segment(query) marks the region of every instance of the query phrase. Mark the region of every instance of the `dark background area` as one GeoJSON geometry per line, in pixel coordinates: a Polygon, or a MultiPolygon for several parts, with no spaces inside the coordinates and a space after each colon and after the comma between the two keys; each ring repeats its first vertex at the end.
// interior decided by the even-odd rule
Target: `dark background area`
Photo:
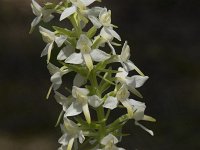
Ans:
{"type": "MultiPolygon", "coordinates": [[[[146,113],[156,118],[158,122],[154,123],[143,122],[143,124],[154,131],[156,136],[152,137],[131,122],[126,125],[125,132],[132,134],[122,140],[122,146],[128,150],[199,150],[200,146],[200,77],[200,0],[128,0],[124,1],[118,0],[103,0],[102,4],[112,10],[112,15],[113,23],[119,26],[118,32],[121,36],[123,40],[128,40],[131,47],[132,59],[138,67],[144,71],[150,78],[141,90],[144,96],[144,100],[147,106],[146,113]]],[[[26,0],[0,0],[0,65],[1,63],[0,73],[0,149],[5,150],[54,150],[58,148],[57,140],[61,135],[59,128],[54,128],[55,123],[59,114],[60,107],[51,96],[50,100],[46,101],[45,97],[50,85],[49,76],[45,63],[45,58],[40,59],[40,54],[45,45],[42,41],[39,33],[36,31],[31,35],[28,34],[31,22],[34,17],[30,7],[30,1],[26,0]]]]}

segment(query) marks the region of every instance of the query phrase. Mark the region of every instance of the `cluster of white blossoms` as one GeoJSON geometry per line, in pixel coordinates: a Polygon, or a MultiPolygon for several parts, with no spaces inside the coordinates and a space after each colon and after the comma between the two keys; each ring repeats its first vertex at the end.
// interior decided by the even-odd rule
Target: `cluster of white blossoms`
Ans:
{"type": "Polygon", "coordinates": [[[134,120],[136,124],[153,136],[153,132],[138,122],[142,120],[155,122],[155,119],[144,114],[146,107],[144,103],[131,98],[129,96],[142,98],[141,94],[138,90],[146,81],[149,78],[141,72],[130,59],[130,48],[126,40],[122,47],[119,43],[121,40],[119,34],[114,30],[118,27],[111,23],[111,11],[106,8],[98,7],[88,7],[93,3],[101,0],[63,0],[58,3],[46,2],[42,8],[35,0],[33,0],[31,5],[33,12],[36,16],[31,25],[31,33],[40,22],[48,22],[52,20],[54,16],[59,15],[64,27],[52,26],[51,31],[39,25],[39,30],[46,45],[40,56],[47,56],[47,67],[51,75],[51,80],[52,84],[47,95],[47,99],[53,90],[56,101],[63,107],[57,123],[58,125],[63,116],[63,125],[61,122],[61,128],[64,135],[58,140],[61,145],[60,150],[110,150],[124,150],[116,146],[123,136],[122,129],[125,123],[129,120],[134,120]],[[125,109],[127,113],[118,118],[113,123],[108,123],[110,112],[115,109],[125,109]],[[71,88],[63,84],[63,77],[71,72],[75,72],[76,74],[73,80],[73,85],[71,88]],[[137,75],[130,76],[129,73],[134,70],[137,75]],[[66,92],[60,93],[62,86],[65,87],[66,92]],[[116,70],[112,69],[112,65],[119,66],[116,70]],[[64,22],[71,22],[72,27],[64,22]]]}

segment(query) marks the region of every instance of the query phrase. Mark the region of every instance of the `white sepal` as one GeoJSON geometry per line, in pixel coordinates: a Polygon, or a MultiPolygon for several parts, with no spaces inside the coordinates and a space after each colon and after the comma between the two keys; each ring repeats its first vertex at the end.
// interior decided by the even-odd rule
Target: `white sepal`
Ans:
{"type": "Polygon", "coordinates": [[[107,145],[111,140],[113,144],[114,144],[118,143],[118,139],[114,136],[112,134],[108,134],[108,135],[104,137],[101,141],[101,144],[106,145],[107,145]]]}
{"type": "Polygon", "coordinates": [[[58,37],[55,37],[55,41],[58,47],[61,47],[66,40],[67,38],[68,37],[62,35],[58,37]]]}
{"type": "Polygon", "coordinates": [[[73,5],[70,7],[65,9],[62,13],[60,17],[60,21],[61,21],[68,17],[76,12],[77,8],[77,7],[73,5]]]}
{"type": "Polygon", "coordinates": [[[104,52],[98,49],[93,49],[90,54],[93,60],[97,62],[101,62],[106,60],[110,58],[111,56],[111,55],[104,52]]]}
{"type": "Polygon", "coordinates": [[[130,56],[130,48],[128,44],[127,45],[127,41],[126,41],[123,46],[122,51],[120,57],[123,62],[125,62],[129,60],[130,56]]]}
{"type": "Polygon", "coordinates": [[[104,103],[103,107],[106,108],[113,110],[114,109],[118,106],[118,101],[116,97],[108,96],[108,97],[104,103]]]}
{"type": "Polygon", "coordinates": [[[88,102],[92,107],[96,108],[100,106],[103,102],[103,100],[99,97],[96,95],[92,95],[94,96],[89,96],[88,98],[88,102]]]}
{"type": "Polygon", "coordinates": [[[100,22],[95,16],[89,15],[88,17],[95,27],[100,28],[102,25],[100,22]]]}
{"type": "Polygon", "coordinates": [[[65,46],[65,47],[61,49],[57,57],[57,60],[64,60],[68,58],[66,57],[68,57],[76,50],[74,48],[69,45],[65,46]]]}
{"type": "Polygon", "coordinates": [[[89,47],[90,48],[92,46],[92,42],[91,41],[85,34],[81,34],[79,40],[77,42],[76,48],[84,51],[87,51],[89,47]]]}
{"type": "Polygon", "coordinates": [[[82,64],[84,61],[81,53],[74,53],[70,55],[65,61],[65,63],[74,64],[82,64]]]}
{"type": "Polygon", "coordinates": [[[110,27],[111,28],[107,28],[108,32],[114,37],[120,41],[121,41],[121,39],[118,33],[115,31],[110,27]]]}
{"type": "Polygon", "coordinates": [[[82,109],[82,105],[80,103],[76,102],[72,102],[72,103],[66,111],[64,116],[66,117],[71,116],[75,116],[81,114],[83,110],[82,109]]]}

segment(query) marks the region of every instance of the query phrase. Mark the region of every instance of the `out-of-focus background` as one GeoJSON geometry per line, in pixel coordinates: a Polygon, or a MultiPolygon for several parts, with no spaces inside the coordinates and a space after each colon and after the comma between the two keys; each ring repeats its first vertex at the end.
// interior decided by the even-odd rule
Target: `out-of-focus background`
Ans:
{"type": "MultiPolygon", "coordinates": [[[[200,41],[200,0],[194,0],[109,0],[103,0],[102,4],[112,10],[112,15],[113,23],[119,26],[118,32],[121,36],[123,40],[128,40],[131,47],[132,60],[150,77],[149,81],[141,88],[147,108],[146,113],[157,118],[157,123],[143,123],[149,128],[153,130],[156,136],[152,137],[140,128],[134,126],[133,122],[126,124],[125,133],[130,132],[131,135],[123,139],[122,146],[128,150],[200,150],[200,41]]],[[[50,84],[49,77],[50,77],[45,65],[45,58],[40,59],[40,54],[45,45],[42,41],[40,35],[36,30],[32,35],[28,34],[31,22],[34,17],[31,10],[29,0],[1,0],[0,3],[0,106],[0,150],[54,150],[58,148],[57,140],[61,135],[59,128],[54,128],[55,123],[59,114],[60,107],[51,96],[50,100],[46,101],[45,97],[50,84]]]]}

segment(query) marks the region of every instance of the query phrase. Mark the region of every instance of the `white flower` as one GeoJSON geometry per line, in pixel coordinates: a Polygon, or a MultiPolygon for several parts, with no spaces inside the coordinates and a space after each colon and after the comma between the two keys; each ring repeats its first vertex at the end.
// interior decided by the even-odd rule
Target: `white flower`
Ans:
{"type": "Polygon", "coordinates": [[[72,91],[72,95],[75,99],[75,102],[74,100],[68,109],[67,109],[65,113],[65,117],[71,116],[75,116],[81,114],[83,112],[85,116],[86,120],[89,124],[91,123],[91,119],[88,105],[88,97],[87,95],[89,94],[89,90],[85,88],[79,88],[75,86],[74,85],[72,91]]]}
{"type": "Polygon", "coordinates": [[[141,76],[145,76],[144,75],[139,69],[140,68],[137,68],[133,62],[129,60],[130,56],[130,48],[126,41],[123,46],[121,54],[118,56],[119,60],[121,63],[126,72],[133,71],[131,70],[136,70],[141,76]]]}
{"type": "Polygon", "coordinates": [[[103,27],[100,32],[100,35],[103,39],[109,46],[111,49],[113,55],[116,55],[116,52],[113,46],[112,47],[112,42],[113,38],[115,38],[119,40],[120,42],[121,40],[121,39],[117,32],[116,33],[113,29],[113,27],[103,27]]]}
{"type": "Polygon", "coordinates": [[[61,21],[75,13],[77,10],[78,8],[80,11],[80,12],[86,9],[86,7],[90,5],[95,1],[97,0],[69,0],[72,4],[72,6],[65,9],[62,13],[60,17],[60,21],[61,21]]]}
{"type": "Polygon", "coordinates": [[[54,90],[56,90],[61,86],[62,82],[62,76],[68,73],[70,71],[66,68],[61,68],[61,69],[57,67],[51,63],[50,62],[47,66],[47,67],[49,71],[52,76],[51,75],[51,80],[53,87],[54,90]]]}
{"type": "Polygon", "coordinates": [[[33,12],[35,16],[36,14],[36,18],[32,21],[31,25],[31,29],[30,32],[32,32],[35,26],[42,20],[45,22],[47,22],[51,21],[54,17],[52,14],[52,10],[48,10],[44,9],[34,0],[32,0],[32,1],[31,5],[32,9],[33,12]]]}
{"type": "Polygon", "coordinates": [[[101,11],[99,13],[99,17],[98,19],[95,15],[97,14],[93,13],[89,14],[88,17],[95,27],[96,26],[98,28],[102,27],[100,26],[108,27],[113,26],[111,23],[111,13],[110,9],[108,12],[106,8],[101,8],[101,11]]]}
{"type": "Polygon", "coordinates": [[[128,77],[128,72],[126,72],[123,68],[119,67],[118,71],[120,71],[120,72],[116,74],[116,76],[118,80],[121,84],[125,84],[132,93],[140,97],[142,97],[142,95],[135,89],[141,87],[146,81],[146,80],[150,77],[146,76],[135,75],[131,77],[128,77]]]}
{"type": "Polygon", "coordinates": [[[155,119],[149,116],[144,115],[144,110],[145,112],[146,107],[145,103],[140,102],[132,99],[130,99],[129,102],[131,104],[133,108],[134,113],[133,118],[135,119],[135,123],[138,127],[139,126],[153,136],[154,134],[152,133],[154,132],[148,129],[138,122],[138,121],[143,120],[154,122],[156,121],[155,119]]]}
{"type": "Polygon", "coordinates": [[[70,72],[66,67],[59,68],[54,65],[50,63],[47,65],[47,67],[51,75],[51,79],[50,79],[52,83],[52,84],[49,90],[46,98],[48,99],[52,89],[52,87],[54,91],[59,89],[62,83],[62,76],[70,72]]]}
{"type": "Polygon", "coordinates": [[[93,60],[97,62],[100,62],[110,58],[110,55],[98,49],[91,49],[92,43],[91,41],[86,35],[82,34],[79,39],[77,43],[77,44],[76,48],[80,50],[82,52],[80,53],[74,53],[69,56],[65,61],[65,63],[76,64],[81,64],[85,63],[89,70],[91,71],[93,68],[93,60]]]}
{"type": "Polygon", "coordinates": [[[126,150],[124,148],[120,148],[115,145],[116,144],[119,142],[117,138],[113,135],[112,134],[108,134],[108,135],[104,137],[101,141],[101,144],[105,146],[103,149],[97,149],[100,150],[126,150]]]}
{"type": "Polygon", "coordinates": [[[105,102],[103,106],[105,108],[111,109],[111,110],[117,107],[119,101],[120,102],[121,102],[123,106],[127,108],[127,110],[129,118],[132,118],[133,116],[133,110],[132,106],[129,101],[130,92],[128,91],[127,86],[123,84],[121,88],[118,91],[116,95],[116,97],[108,96],[108,97],[105,102]]]}
{"type": "Polygon", "coordinates": [[[117,32],[116,33],[113,29],[114,25],[111,24],[111,13],[110,9],[108,12],[107,8],[102,8],[99,14],[99,18],[98,18],[94,15],[88,15],[89,20],[90,19],[94,26],[96,26],[98,28],[102,27],[103,25],[103,27],[100,32],[100,36],[102,37],[105,42],[107,42],[112,51],[113,55],[117,55],[116,54],[114,47],[112,46],[112,42],[113,38],[115,38],[119,40],[120,42],[121,40],[121,39],[117,32]]]}
{"type": "Polygon", "coordinates": [[[62,137],[60,138],[58,142],[63,145],[60,148],[60,150],[62,150],[64,149],[62,148],[66,148],[63,150],[73,150],[72,149],[73,145],[75,140],[78,139],[80,140],[78,141],[82,144],[85,139],[84,135],[83,134],[82,129],[81,131],[77,124],[70,120],[66,118],[64,118],[64,124],[65,125],[61,126],[61,128],[64,133],[62,137]]]}
{"type": "Polygon", "coordinates": [[[55,41],[58,47],[61,47],[67,38],[66,37],[61,35],[62,36],[56,36],[54,32],[51,31],[40,26],[39,29],[39,30],[42,35],[44,42],[48,43],[47,44],[43,51],[42,50],[41,57],[42,57],[46,55],[47,55],[47,63],[49,63],[51,55],[51,52],[53,48],[54,44],[55,41]]]}

